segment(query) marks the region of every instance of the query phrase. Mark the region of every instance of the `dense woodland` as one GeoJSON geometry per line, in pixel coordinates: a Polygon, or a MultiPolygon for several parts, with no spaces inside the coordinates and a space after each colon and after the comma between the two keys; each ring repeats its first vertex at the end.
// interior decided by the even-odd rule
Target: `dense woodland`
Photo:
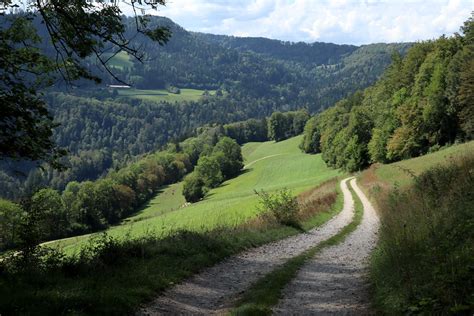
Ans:
{"type": "Polygon", "coordinates": [[[394,54],[392,63],[383,76],[376,84],[345,99],[340,101],[334,106],[310,119],[305,127],[304,139],[301,146],[304,151],[312,153],[322,152],[323,159],[331,166],[352,171],[359,170],[375,162],[391,162],[421,155],[447,145],[472,139],[474,138],[474,22],[472,18],[461,27],[463,34],[448,38],[442,37],[437,40],[418,43],[408,50],[406,57],[394,54]]]}

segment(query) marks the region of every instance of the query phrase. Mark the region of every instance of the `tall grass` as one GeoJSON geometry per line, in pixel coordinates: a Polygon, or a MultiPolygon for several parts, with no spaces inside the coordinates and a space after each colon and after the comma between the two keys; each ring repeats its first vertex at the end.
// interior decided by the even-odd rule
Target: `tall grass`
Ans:
{"type": "Polygon", "coordinates": [[[444,165],[431,168],[417,176],[413,175],[413,181],[411,185],[402,189],[396,188],[387,194],[379,195],[377,204],[381,217],[381,226],[379,246],[372,259],[371,268],[371,276],[374,288],[375,302],[380,311],[389,314],[417,313],[430,314],[471,314],[474,310],[474,157],[463,157],[463,159],[453,160],[444,165]]]}

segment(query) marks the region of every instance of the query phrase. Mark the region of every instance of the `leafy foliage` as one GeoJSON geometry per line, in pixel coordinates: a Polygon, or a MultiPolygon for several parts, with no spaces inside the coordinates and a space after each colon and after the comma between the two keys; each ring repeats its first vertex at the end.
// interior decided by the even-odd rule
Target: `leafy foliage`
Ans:
{"type": "Polygon", "coordinates": [[[285,225],[291,226],[296,228],[300,228],[300,224],[298,220],[299,204],[296,197],[292,195],[288,189],[283,189],[273,194],[268,193],[262,190],[261,192],[255,191],[255,193],[260,197],[260,208],[262,208],[262,212],[270,212],[280,224],[285,225]]]}
{"type": "MultiPolygon", "coordinates": [[[[93,80],[97,82],[101,80],[83,61],[86,57],[95,56],[105,70],[112,74],[102,54],[106,50],[113,47],[119,52],[123,50],[141,60],[140,51],[132,46],[127,38],[118,3],[114,2],[63,1],[64,0],[28,2],[22,11],[14,12],[18,4],[8,0],[0,1],[3,10],[7,10],[0,15],[0,101],[3,106],[0,114],[0,158],[25,159],[33,161],[45,160],[55,168],[61,168],[58,159],[65,154],[64,150],[57,147],[51,137],[55,126],[39,91],[51,86],[59,77],[69,82],[84,78],[93,80]]],[[[170,34],[164,28],[147,29],[147,18],[135,16],[136,32],[146,35],[160,44],[166,42],[170,34]]],[[[152,6],[164,5],[164,1],[158,1],[152,6]]]]}
{"type": "Polygon", "coordinates": [[[376,84],[339,102],[332,108],[325,111],[309,122],[305,130],[305,137],[301,147],[307,152],[316,152],[321,151],[324,159],[330,166],[355,171],[365,167],[373,162],[390,162],[417,156],[454,142],[472,139],[472,119],[473,99],[472,79],[474,50],[473,33],[473,20],[471,17],[462,28],[464,35],[456,35],[451,38],[442,37],[438,40],[419,43],[412,47],[404,58],[395,54],[391,65],[376,84]]]}
{"type": "Polygon", "coordinates": [[[225,180],[235,177],[240,173],[243,166],[243,159],[240,147],[235,140],[228,137],[222,137],[208,154],[204,150],[198,161],[195,169],[193,173],[187,176],[184,182],[183,194],[188,202],[196,202],[205,196],[208,190],[217,187],[225,180]]]}
{"type": "Polygon", "coordinates": [[[474,308],[472,297],[474,282],[472,270],[474,263],[474,232],[473,228],[474,218],[472,210],[474,206],[474,179],[472,171],[474,166],[474,158],[470,155],[429,169],[413,179],[412,184],[401,190],[394,189],[388,196],[381,195],[377,197],[380,206],[382,223],[379,246],[373,258],[371,273],[375,291],[375,300],[380,310],[387,314],[411,313],[416,314],[469,314],[474,308]]]}
{"type": "Polygon", "coordinates": [[[310,116],[304,109],[299,111],[282,113],[280,112],[273,112],[268,121],[268,138],[272,140],[279,141],[287,139],[302,133],[305,125],[310,116]]]}

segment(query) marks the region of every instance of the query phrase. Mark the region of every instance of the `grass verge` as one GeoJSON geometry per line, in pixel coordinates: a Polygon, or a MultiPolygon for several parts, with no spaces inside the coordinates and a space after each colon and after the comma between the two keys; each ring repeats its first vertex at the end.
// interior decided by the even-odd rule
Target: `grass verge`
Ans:
{"type": "MultiPolygon", "coordinates": [[[[381,314],[395,315],[408,314],[443,315],[453,314],[460,315],[472,315],[474,309],[474,156],[471,154],[465,157],[459,156],[434,167],[429,168],[417,175],[413,174],[410,183],[400,188],[395,187],[377,192],[374,196],[377,202],[381,223],[378,246],[373,254],[371,262],[371,278],[375,306],[381,314]]],[[[422,163],[422,157],[417,160],[418,165],[422,163]]],[[[424,158],[431,160],[433,156],[424,158]]]]}
{"type": "Polygon", "coordinates": [[[352,221],[339,232],[335,235],[320,243],[316,246],[289,260],[284,264],[263,277],[254,284],[249,290],[245,292],[243,296],[234,309],[229,313],[232,315],[272,315],[272,307],[276,305],[281,297],[282,291],[287,284],[295,277],[302,266],[324,248],[336,245],[341,242],[351,233],[355,230],[362,220],[363,212],[363,207],[360,200],[351,187],[349,188],[354,199],[355,207],[355,212],[352,221]]]}
{"type": "MultiPolygon", "coordinates": [[[[75,256],[66,256],[56,250],[44,248],[34,257],[27,260],[19,256],[0,262],[0,315],[29,314],[123,315],[132,313],[139,305],[156,296],[159,292],[188,277],[204,268],[212,265],[231,255],[246,249],[299,233],[299,230],[262,219],[255,219],[236,228],[215,229],[204,233],[198,232],[180,231],[166,237],[151,234],[136,238],[114,238],[105,234],[92,241],[75,256]]],[[[320,186],[321,196],[314,189],[309,196],[318,196],[322,202],[313,203],[313,213],[304,223],[305,227],[321,224],[339,212],[342,202],[342,194],[338,194],[336,200],[323,198],[326,194],[334,195],[338,181],[334,180],[320,186]]],[[[309,202],[307,195],[304,201],[309,202]]]]}

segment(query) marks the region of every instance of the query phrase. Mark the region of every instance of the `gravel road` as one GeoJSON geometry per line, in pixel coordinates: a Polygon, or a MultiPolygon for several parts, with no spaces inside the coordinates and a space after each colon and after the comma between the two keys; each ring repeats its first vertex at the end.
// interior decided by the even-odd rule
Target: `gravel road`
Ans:
{"type": "Polygon", "coordinates": [[[216,265],[167,290],[148,305],[138,310],[137,315],[165,315],[188,314],[199,315],[222,314],[229,309],[238,297],[242,293],[261,277],[286,261],[334,235],[345,226],[351,222],[353,216],[354,204],[352,197],[347,185],[349,179],[345,179],[340,183],[344,198],[343,210],[337,215],[325,224],[306,233],[299,234],[282,240],[261,246],[231,257],[216,265]]]}
{"type": "Polygon", "coordinates": [[[351,185],[362,202],[364,210],[362,221],[355,231],[348,236],[343,242],[335,246],[323,249],[320,253],[302,267],[297,276],[283,291],[283,297],[273,311],[277,315],[370,315],[374,313],[370,308],[367,277],[368,259],[371,251],[375,245],[379,223],[377,214],[365,195],[359,188],[353,178],[351,185]]]}

